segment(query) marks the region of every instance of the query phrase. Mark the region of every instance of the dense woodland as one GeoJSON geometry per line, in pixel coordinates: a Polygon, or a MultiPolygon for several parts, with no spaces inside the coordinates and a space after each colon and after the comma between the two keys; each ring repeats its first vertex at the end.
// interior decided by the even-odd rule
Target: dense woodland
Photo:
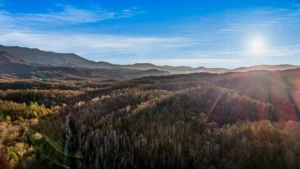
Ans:
{"type": "Polygon", "coordinates": [[[0,168],[7,169],[38,169],[42,168],[127,169],[206,169],[275,168],[300,168],[300,125],[299,121],[300,91],[300,70],[293,70],[273,72],[261,71],[241,73],[211,74],[201,73],[197,74],[148,77],[124,81],[70,80],[0,80],[0,168]]]}

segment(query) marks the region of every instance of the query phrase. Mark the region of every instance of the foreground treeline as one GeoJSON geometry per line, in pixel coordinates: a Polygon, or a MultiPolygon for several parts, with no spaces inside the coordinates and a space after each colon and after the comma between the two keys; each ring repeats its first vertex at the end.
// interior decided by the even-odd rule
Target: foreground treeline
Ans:
{"type": "Polygon", "coordinates": [[[121,82],[109,81],[44,81],[32,80],[0,81],[0,168],[29,168],[33,169],[37,168],[108,169],[196,169],[285,168],[300,168],[300,124],[297,120],[298,114],[298,95],[300,74],[293,72],[262,72],[223,74],[224,75],[204,74],[178,75],[161,77],[149,77],[121,82]]]}

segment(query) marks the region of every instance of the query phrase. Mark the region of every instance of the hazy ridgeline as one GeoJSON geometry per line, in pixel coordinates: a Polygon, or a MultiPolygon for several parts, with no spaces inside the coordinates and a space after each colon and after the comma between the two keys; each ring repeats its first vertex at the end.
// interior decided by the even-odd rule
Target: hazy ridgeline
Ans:
{"type": "Polygon", "coordinates": [[[299,112],[300,70],[293,70],[273,72],[262,71],[242,73],[212,74],[201,73],[197,74],[148,77],[125,81],[67,80],[0,80],[0,162],[1,168],[50,168],[123,169],[127,168],[146,169],[207,169],[222,168],[226,169],[253,168],[300,168],[300,134],[299,112]]]}

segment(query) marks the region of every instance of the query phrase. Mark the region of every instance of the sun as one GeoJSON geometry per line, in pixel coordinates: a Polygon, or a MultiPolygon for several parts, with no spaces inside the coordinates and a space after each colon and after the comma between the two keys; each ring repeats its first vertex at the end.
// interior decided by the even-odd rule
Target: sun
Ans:
{"type": "Polygon", "coordinates": [[[261,37],[254,37],[250,39],[248,43],[248,48],[250,53],[253,54],[262,54],[266,53],[267,49],[265,40],[261,37]]]}

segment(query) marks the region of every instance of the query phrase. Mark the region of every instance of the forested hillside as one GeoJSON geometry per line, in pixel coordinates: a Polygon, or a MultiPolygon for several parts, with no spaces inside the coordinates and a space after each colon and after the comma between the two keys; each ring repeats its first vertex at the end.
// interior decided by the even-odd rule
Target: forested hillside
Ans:
{"type": "Polygon", "coordinates": [[[116,169],[132,168],[141,169],[200,169],[281,168],[300,168],[300,131],[299,115],[300,69],[272,72],[264,71],[258,71],[242,73],[210,74],[205,73],[182,75],[144,77],[144,78],[122,81],[72,80],[0,80],[0,167],[5,168],[50,168],[78,168],[93,169],[97,168],[116,169]]]}

